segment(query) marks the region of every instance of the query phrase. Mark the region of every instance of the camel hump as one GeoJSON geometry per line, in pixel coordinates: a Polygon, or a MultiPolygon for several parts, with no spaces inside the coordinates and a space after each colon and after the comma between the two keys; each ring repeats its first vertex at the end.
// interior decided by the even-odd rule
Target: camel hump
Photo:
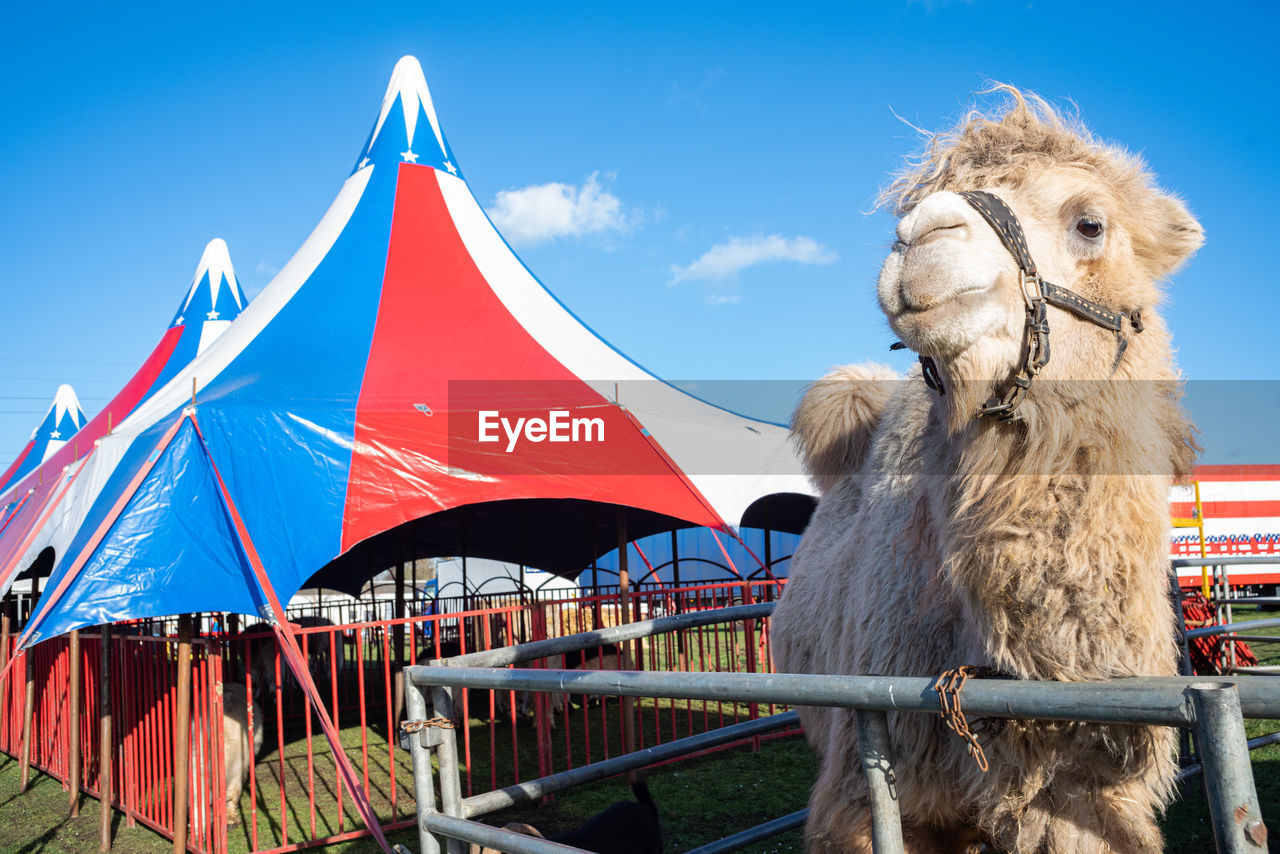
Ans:
{"type": "Polygon", "coordinates": [[[797,445],[807,472],[821,493],[826,493],[845,475],[859,468],[866,456],[876,427],[897,383],[903,378],[887,366],[868,362],[836,368],[808,387],[792,416],[791,435],[797,445]]]}

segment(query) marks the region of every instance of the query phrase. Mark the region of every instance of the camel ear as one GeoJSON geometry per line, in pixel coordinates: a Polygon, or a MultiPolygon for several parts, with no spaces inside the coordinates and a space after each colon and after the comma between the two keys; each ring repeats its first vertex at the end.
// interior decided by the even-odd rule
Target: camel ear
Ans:
{"type": "Polygon", "coordinates": [[[1149,269],[1156,281],[1170,276],[1204,244],[1204,232],[1198,221],[1193,217],[1182,200],[1172,194],[1159,194],[1147,213],[1144,232],[1136,247],[1139,259],[1149,269]]]}

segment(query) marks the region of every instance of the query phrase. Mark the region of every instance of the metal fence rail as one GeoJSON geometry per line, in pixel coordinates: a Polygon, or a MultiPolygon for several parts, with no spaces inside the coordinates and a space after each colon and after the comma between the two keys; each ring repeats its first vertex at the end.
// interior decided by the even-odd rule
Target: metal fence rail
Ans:
{"type": "MultiPolygon", "coordinates": [[[[420,666],[405,668],[405,687],[410,717],[427,720],[429,692],[434,716],[453,718],[451,687],[617,696],[677,698],[852,708],[857,710],[862,755],[871,785],[874,850],[879,854],[902,851],[901,825],[892,786],[878,784],[892,777],[886,711],[936,713],[942,709],[929,677],[839,676],[788,674],[517,670],[469,666],[420,666]]],[[[1250,765],[1243,718],[1280,716],[1280,680],[1240,676],[1209,680],[1196,677],[1141,677],[1098,683],[1069,683],[970,679],[965,687],[965,711],[980,716],[1179,726],[1196,730],[1219,852],[1257,852],[1263,827],[1250,765]]],[[[477,816],[580,783],[652,764],[652,755],[629,754],[502,790],[461,798],[454,730],[431,727],[409,739],[418,799],[419,840],[423,854],[439,854],[432,830],[446,837],[450,854],[460,854],[462,840],[529,854],[563,853],[563,847],[501,831],[470,820],[477,816]],[[430,754],[435,749],[440,769],[441,805],[436,809],[430,754]]],[[[680,617],[615,628],[621,639],[662,631],[680,617]]],[[[541,649],[528,654],[513,649],[492,651],[484,661],[516,662],[546,655],[541,649]]],[[[770,605],[724,610],[719,617],[761,616],[770,605]]],[[[559,645],[600,644],[597,632],[588,637],[554,639],[559,645]]],[[[710,733],[663,746],[674,755],[710,733]]],[[[707,848],[727,852],[733,844],[727,838],[707,848]]],[[[753,841],[760,828],[736,835],[753,841]]],[[[687,616],[714,621],[716,612],[687,616]]],[[[469,657],[458,664],[476,664],[477,658],[469,657]]],[[[769,824],[798,820],[792,815],[769,824]]],[[[768,718],[750,723],[773,724],[768,718]]]]}

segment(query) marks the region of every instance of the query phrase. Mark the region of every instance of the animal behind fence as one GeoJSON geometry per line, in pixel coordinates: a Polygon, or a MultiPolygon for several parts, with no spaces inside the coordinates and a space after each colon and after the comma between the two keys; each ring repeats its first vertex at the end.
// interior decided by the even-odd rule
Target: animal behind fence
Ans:
{"type": "MultiPolygon", "coordinates": [[[[598,854],[662,854],[663,842],[659,812],[645,780],[639,779],[631,785],[637,800],[616,802],[588,819],[576,828],[547,837],[533,825],[526,823],[510,823],[503,827],[506,830],[552,841],[598,854]]],[[[499,854],[498,850],[471,844],[470,854],[499,854]]]]}
{"type": "MultiPolygon", "coordinates": [[[[255,700],[266,705],[272,705],[268,698],[277,688],[286,692],[298,692],[300,687],[294,675],[279,652],[272,625],[268,623],[256,623],[245,629],[242,635],[248,639],[248,659],[251,672],[255,700]],[[280,681],[276,681],[277,661],[279,665],[280,681]]],[[[345,664],[343,635],[328,618],[316,616],[302,616],[293,621],[300,628],[330,628],[330,631],[308,633],[305,637],[309,672],[318,685],[326,685],[332,674],[342,675],[345,664]]],[[[237,643],[234,648],[237,654],[244,655],[243,643],[237,643]]],[[[300,636],[298,646],[304,645],[300,636]]]]}

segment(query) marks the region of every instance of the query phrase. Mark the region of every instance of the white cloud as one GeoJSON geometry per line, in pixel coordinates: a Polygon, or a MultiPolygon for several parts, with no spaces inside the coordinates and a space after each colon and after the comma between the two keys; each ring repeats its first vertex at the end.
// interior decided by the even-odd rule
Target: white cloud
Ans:
{"type": "Polygon", "coordinates": [[[618,197],[602,188],[597,173],[591,173],[580,187],[557,182],[528,186],[523,188],[498,192],[488,210],[489,215],[502,234],[513,244],[533,245],[557,238],[573,238],[610,231],[627,232],[632,226],[634,217],[626,211],[618,197]]]}
{"type": "Polygon", "coordinates": [[[839,258],[834,251],[806,236],[787,238],[778,235],[747,237],[734,237],[723,243],[714,246],[687,266],[671,265],[671,284],[689,280],[721,281],[732,278],[746,268],[764,263],[786,261],[807,264],[832,264],[839,258]]]}

